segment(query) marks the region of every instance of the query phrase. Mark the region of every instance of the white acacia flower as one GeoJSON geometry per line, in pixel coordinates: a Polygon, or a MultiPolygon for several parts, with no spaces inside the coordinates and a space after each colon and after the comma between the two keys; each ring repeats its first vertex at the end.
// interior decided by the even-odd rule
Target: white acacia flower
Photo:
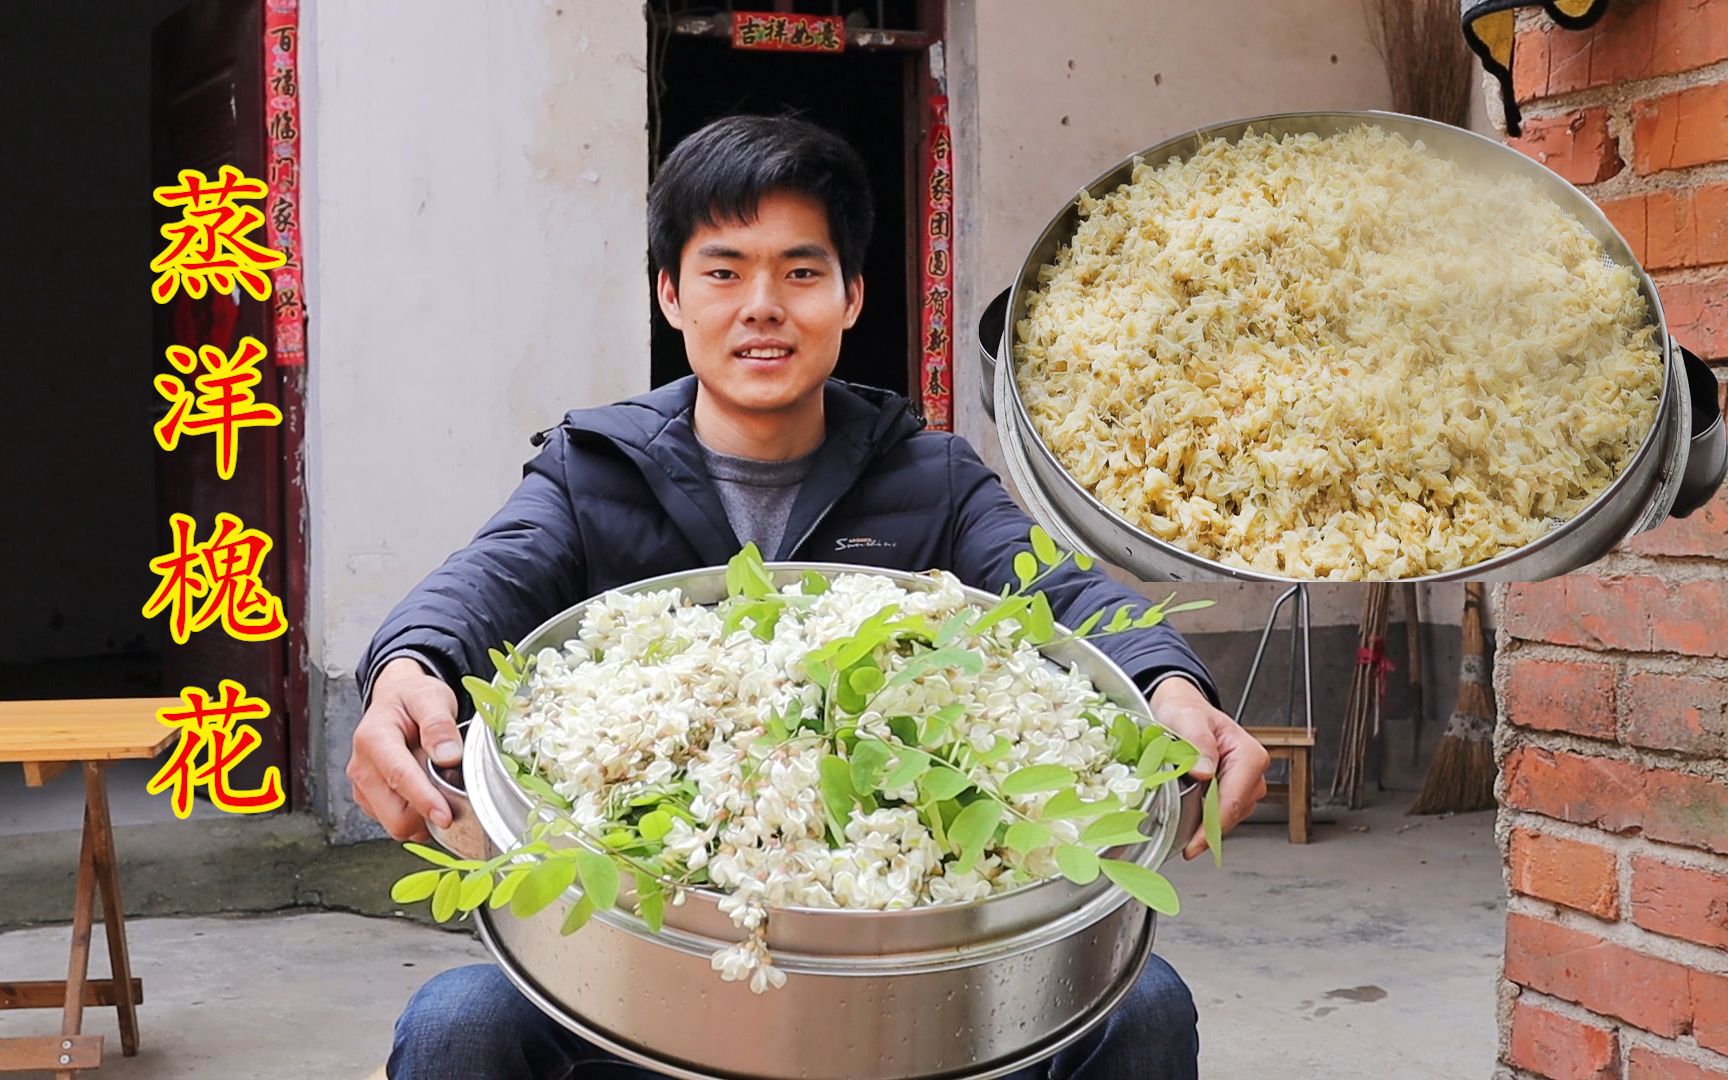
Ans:
{"type": "MultiPolygon", "coordinates": [[[[558,649],[540,649],[523,693],[510,703],[502,745],[573,803],[569,816],[581,827],[598,832],[632,799],[688,785],[681,800],[695,823],[676,817],[663,840],[666,862],[707,873],[721,910],[750,936],[712,956],[714,970],[761,993],[786,979],[769,961],[764,928],[771,909],[787,906],[881,910],[980,900],[1006,888],[1059,873],[1048,848],[1010,864],[992,847],[973,869],[961,874],[918,814],[916,784],[881,793],[879,809],[853,811],[832,848],[820,767],[827,743],[805,731],[779,744],[767,737],[769,717],[820,718],[826,689],[810,681],[802,661],[813,649],[854,632],[864,620],[895,604],[898,617],[924,616],[933,628],[968,604],[957,578],[934,572],[932,591],[909,591],[878,574],[835,574],[826,593],[805,599],[796,585],[783,590],[802,599],[786,607],[766,642],[744,627],[728,635],[716,610],[688,603],[679,590],[606,594],[589,605],[577,634],[558,649]]],[[[1032,646],[1013,642],[1014,627],[1005,621],[988,634],[980,672],[932,671],[878,693],[858,723],[859,735],[892,742],[894,717],[924,718],[957,703],[963,709],[943,752],[975,776],[1000,779],[1030,764],[1059,764],[1076,771],[1081,797],[1139,800],[1144,788],[1131,767],[1112,760],[1112,739],[1100,719],[1115,715],[1083,673],[1047,662],[1032,646]]],[[[1084,822],[1049,822],[1056,843],[1077,842],[1084,822]]],[[[877,658],[890,678],[911,659],[885,649],[877,658]]],[[[1021,811],[1036,812],[1048,794],[1011,799],[1021,811]]],[[[679,887],[670,900],[682,905],[686,890],[679,887]]]]}

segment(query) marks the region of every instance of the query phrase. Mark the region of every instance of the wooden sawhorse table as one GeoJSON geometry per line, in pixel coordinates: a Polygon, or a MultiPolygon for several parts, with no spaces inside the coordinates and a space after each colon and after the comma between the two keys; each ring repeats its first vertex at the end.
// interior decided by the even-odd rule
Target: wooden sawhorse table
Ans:
{"type": "Polygon", "coordinates": [[[27,786],[38,787],[75,764],[83,768],[85,809],[75,892],[68,977],[62,981],[0,982],[0,1008],[62,1008],[62,1027],[60,1036],[0,1038],[0,1071],[55,1070],[57,1080],[71,1080],[75,1071],[101,1065],[103,1036],[80,1034],[85,1006],[117,1008],[123,1055],[135,1056],[138,1045],[136,1007],[143,999],[142,980],[131,976],[104,770],[111,761],[153,757],[177,738],[177,732],[156,720],[157,710],[183,703],[175,698],[0,702],[0,763],[22,762],[27,786]],[[87,978],[95,896],[100,889],[112,978],[87,978]]]}

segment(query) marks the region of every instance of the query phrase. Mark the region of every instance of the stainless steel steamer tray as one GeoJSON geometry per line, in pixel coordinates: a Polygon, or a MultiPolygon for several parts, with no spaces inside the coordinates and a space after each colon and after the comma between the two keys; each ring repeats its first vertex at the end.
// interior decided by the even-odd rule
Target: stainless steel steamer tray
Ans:
{"type": "MultiPolygon", "coordinates": [[[[655,933],[630,912],[631,893],[569,938],[559,935],[563,903],[525,920],[483,909],[476,912],[482,939],[516,986],[559,1023],[625,1058],[672,1076],[705,1080],[988,1080],[1034,1063],[1085,1035],[1115,1006],[1141,972],[1156,929],[1153,913],[1102,877],[1086,887],[1059,879],[1012,889],[982,901],[890,912],[772,908],[767,926],[776,966],[789,974],[785,987],[756,996],[742,983],[724,983],[710,965],[710,955],[745,936],[717,907],[718,892],[692,888],[683,906],[666,907],[663,931],[655,933]]],[[[462,770],[465,794],[431,771],[452,803],[455,821],[434,834],[452,850],[483,859],[522,842],[533,804],[503,767],[497,738],[486,723],[471,723],[462,770]]],[[[1152,792],[1147,841],[1111,853],[1155,869],[1199,827],[1199,788],[1181,795],[1168,783],[1152,792]]],[[[1131,679],[1093,644],[1065,640],[1044,649],[1048,661],[1078,666],[1111,701],[1145,720],[1151,712],[1131,679]]],[[[712,605],[725,597],[723,567],[653,578],[624,588],[627,593],[679,588],[694,602],[712,605]]],[[[910,589],[930,588],[931,578],[907,572],[837,564],[782,563],[769,566],[778,586],[797,582],[805,570],[883,575],[910,589]]],[[[526,656],[575,637],[590,599],[547,621],[520,646],[526,656]]],[[[987,607],[999,598],[970,588],[968,598],[987,607]]]]}

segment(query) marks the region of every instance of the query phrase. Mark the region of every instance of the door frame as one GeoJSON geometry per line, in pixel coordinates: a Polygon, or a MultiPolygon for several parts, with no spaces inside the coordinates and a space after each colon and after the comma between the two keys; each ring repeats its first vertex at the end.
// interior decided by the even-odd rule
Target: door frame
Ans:
{"type": "MultiPolygon", "coordinates": [[[[906,275],[908,398],[921,417],[938,414],[931,426],[952,431],[952,382],[954,333],[951,325],[942,357],[930,363],[922,346],[926,315],[921,278],[928,223],[925,194],[931,180],[927,149],[936,123],[936,104],[946,102],[945,47],[947,26],[945,0],[916,0],[916,30],[850,28],[847,32],[846,49],[905,54],[903,97],[905,122],[905,248],[909,262],[906,275]],[[934,368],[938,368],[944,402],[934,409],[925,392],[934,368]]],[[[732,27],[731,13],[666,15],[648,6],[646,13],[651,30],[682,36],[731,39],[732,27]]],[[[772,11],[792,13],[794,0],[772,0],[772,11]]],[[[946,313],[951,323],[954,306],[951,295],[946,313]]]]}

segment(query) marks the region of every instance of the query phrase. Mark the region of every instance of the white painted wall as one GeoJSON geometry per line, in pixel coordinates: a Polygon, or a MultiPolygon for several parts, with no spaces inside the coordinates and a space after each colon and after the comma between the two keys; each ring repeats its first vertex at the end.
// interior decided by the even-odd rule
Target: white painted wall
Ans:
{"type": "Polygon", "coordinates": [[[644,230],[646,167],[645,33],[639,5],[622,0],[368,0],[364,3],[305,0],[302,6],[307,250],[311,328],[307,448],[312,557],[309,644],[312,662],[328,676],[350,675],[367,640],[395,601],[484,523],[519,480],[530,433],[554,425],[566,409],[617,400],[649,388],[649,318],[644,230]]]}
{"type": "MultiPolygon", "coordinates": [[[[1127,155],[1197,126],[1265,113],[1330,108],[1390,108],[1390,97],[1382,61],[1371,43],[1362,0],[1313,0],[1284,4],[1237,0],[1197,3],[1089,0],[1054,5],[1041,0],[952,0],[950,7],[949,90],[956,134],[958,179],[956,425],[1001,472],[996,434],[978,399],[976,320],[986,302],[1009,283],[1048,218],[1081,186],[1127,155]]],[[[1183,598],[1214,597],[1215,608],[1181,617],[1181,628],[1190,633],[1258,628],[1280,587],[1271,584],[1182,584],[1183,598]]],[[[1316,625],[1358,622],[1363,597],[1359,585],[1316,585],[1311,592],[1316,625]]],[[[1463,601],[1460,586],[1429,587],[1423,618],[1456,624],[1463,601]]]]}

